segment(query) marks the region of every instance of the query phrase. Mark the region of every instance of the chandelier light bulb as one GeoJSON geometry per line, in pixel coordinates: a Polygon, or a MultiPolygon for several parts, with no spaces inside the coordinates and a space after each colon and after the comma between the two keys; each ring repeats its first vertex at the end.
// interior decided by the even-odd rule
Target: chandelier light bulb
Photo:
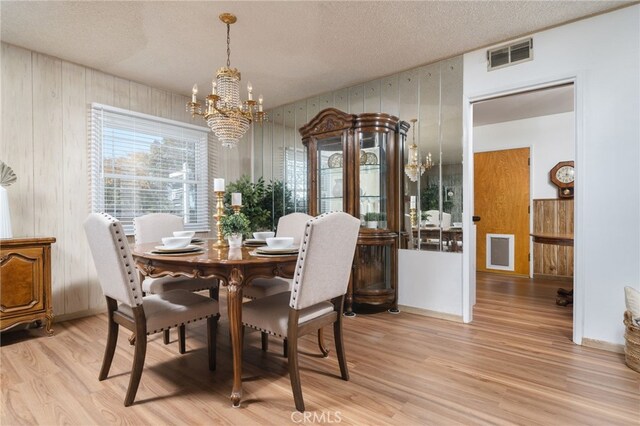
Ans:
{"type": "Polygon", "coordinates": [[[252,97],[252,87],[251,82],[248,82],[247,87],[248,96],[248,100],[253,100],[252,97]]]}
{"type": "Polygon", "coordinates": [[[192,102],[194,102],[195,104],[197,97],[196,99],[197,92],[198,94],[198,89],[197,84],[194,84],[192,90],[192,102]]]}

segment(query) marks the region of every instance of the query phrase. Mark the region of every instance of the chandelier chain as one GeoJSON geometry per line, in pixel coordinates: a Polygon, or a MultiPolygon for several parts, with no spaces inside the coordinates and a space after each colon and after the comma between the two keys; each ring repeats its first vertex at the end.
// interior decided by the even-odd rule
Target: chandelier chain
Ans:
{"type": "Polygon", "coordinates": [[[227,63],[227,67],[230,67],[230,52],[231,54],[230,47],[230,24],[227,23],[227,63]]]}

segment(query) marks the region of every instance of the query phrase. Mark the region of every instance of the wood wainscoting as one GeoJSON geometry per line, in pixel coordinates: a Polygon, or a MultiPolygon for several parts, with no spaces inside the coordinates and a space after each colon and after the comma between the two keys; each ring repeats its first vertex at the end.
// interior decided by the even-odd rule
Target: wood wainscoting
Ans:
{"type": "MultiPolygon", "coordinates": [[[[574,234],[574,199],[534,199],[533,203],[534,225],[534,233],[555,234],[574,234]]],[[[534,271],[534,276],[543,277],[550,277],[567,280],[573,280],[574,250],[571,246],[538,243],[534,243],[533,255],[534,271]]]]}

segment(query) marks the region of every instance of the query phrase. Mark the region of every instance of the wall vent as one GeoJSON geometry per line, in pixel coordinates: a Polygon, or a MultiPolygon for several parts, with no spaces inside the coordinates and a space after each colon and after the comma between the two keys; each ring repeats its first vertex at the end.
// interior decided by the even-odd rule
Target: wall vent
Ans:
{"type": "Polygon", "coordinates": [[[486,233],[486,269],[492,269],[510,271],[514,271],[515,267],[515,235],[511,234],[492,234],[486,233]]]}
{"type": "Polygon", "coordinates": [[[506,46],[503,46],[489,50],[487,52],[488,69],[489,71],[523,62],[528,61],[533,59],[533,44],[532,37],[528,39],[519,41],[506,46]]]}

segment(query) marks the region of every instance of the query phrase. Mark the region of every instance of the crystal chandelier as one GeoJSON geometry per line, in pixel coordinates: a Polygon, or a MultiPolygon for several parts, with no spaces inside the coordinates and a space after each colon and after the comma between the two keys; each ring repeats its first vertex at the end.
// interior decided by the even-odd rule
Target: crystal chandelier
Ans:
{"type": "Polygon", "coordinates": [[[210,95],[206,96],[204,111],[197,99],[198,87],[194,85],[192,91],[192,100],[187,105],[187,111],[191,113],[193,117],[198,116],[202,117],[224,147],[233,148],[248,130],[250,123],[254,120],[260,124],[268,118],[263,110],[263,98],[260,94],[257,104],[253,99],[251,82],[247,83],[248,100],[240,102],[240,86],[241,74],[237,69],[230,66],[230,25],[237,21],[236,15],[224,13],[218,17],[227,27],[227,61],[226,66],[218,69],[212,84],[212,90],[210,95]]]}
{"type": "Polygon", "coordinates": [[[423,171],[430,169],[433,165],[431,154],[430,151],[425,157],[425,163],[419,163],[419,156],[418,147],[415,141],[415,128],[417,119],[411,119],[413,129],[412,134],[412,144],[409,146],[408,161],[405,167],[405,173],[411,181],[416,182],[420,176],[425,172],[423,171]]]}

